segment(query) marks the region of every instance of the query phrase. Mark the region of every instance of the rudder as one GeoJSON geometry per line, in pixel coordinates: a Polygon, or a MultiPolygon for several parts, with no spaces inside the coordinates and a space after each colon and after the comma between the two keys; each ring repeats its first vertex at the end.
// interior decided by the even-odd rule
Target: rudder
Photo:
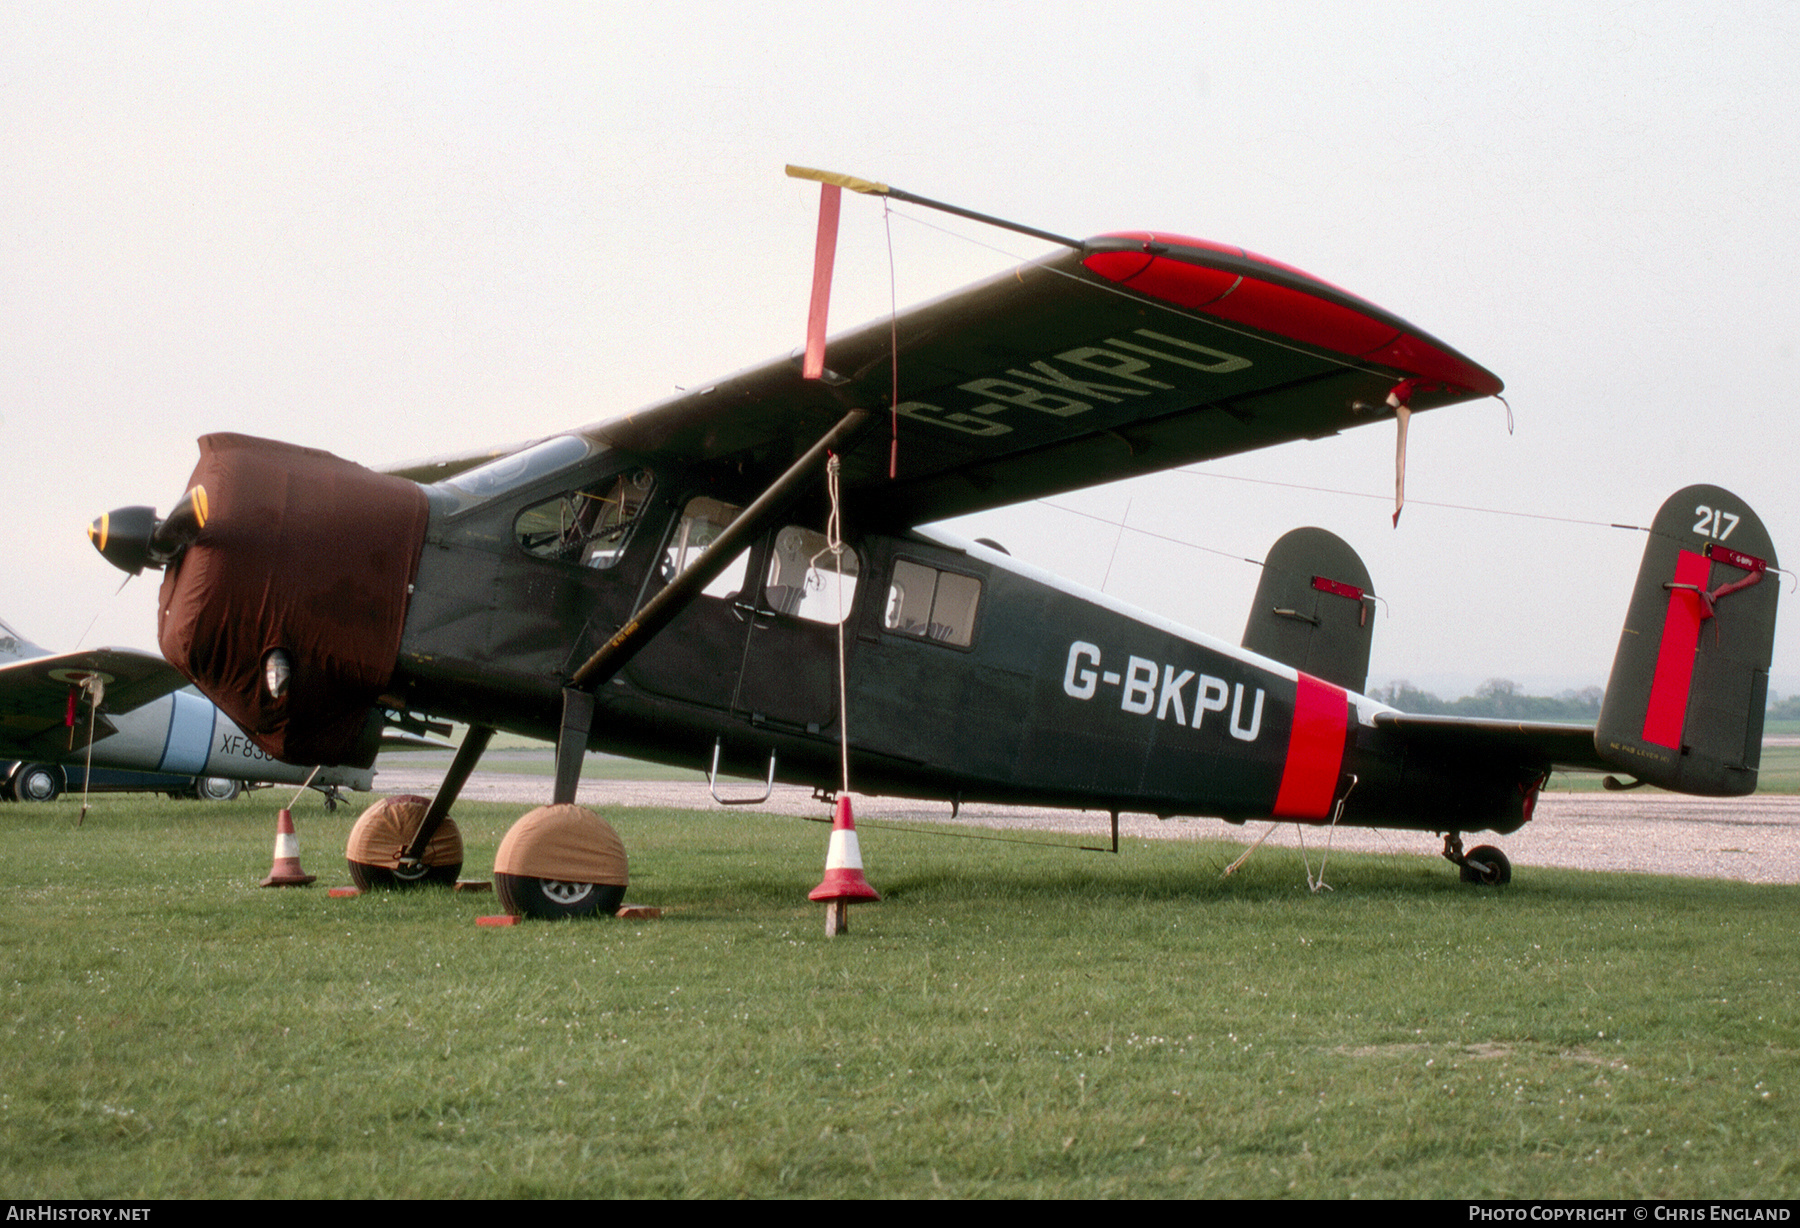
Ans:
{"type": "Polygon", "coordinates": [[[1765,573],[1778,567],[1773,545],[1759,517],[1740,498],[1716,486],[1696,485],[1679,491],[1664,503],[1652,525],[1594,736],[1600,757],[1643,781],[1680,792],[1709,795],[1740,795],[1755,791],[1780,583],[1765,573]]]}

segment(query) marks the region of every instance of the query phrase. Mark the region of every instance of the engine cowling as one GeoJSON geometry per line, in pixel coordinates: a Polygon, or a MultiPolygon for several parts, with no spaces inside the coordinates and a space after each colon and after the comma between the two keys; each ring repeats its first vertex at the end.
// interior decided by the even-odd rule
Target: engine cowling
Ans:
{"type": "Polygon", "coordinates": [[[375,704],[392,678],[429,512],[426,496],[416,483],[384,475],[322,451],[235,434],[214,434],[200,439],[201,459],[188,485],[205,489],[210,507],[204,524],[166,569],[159,600],[158,639],[164,656],[249,733],[263,750],[287,762],[369,765],[377,748],[375,704]]]}

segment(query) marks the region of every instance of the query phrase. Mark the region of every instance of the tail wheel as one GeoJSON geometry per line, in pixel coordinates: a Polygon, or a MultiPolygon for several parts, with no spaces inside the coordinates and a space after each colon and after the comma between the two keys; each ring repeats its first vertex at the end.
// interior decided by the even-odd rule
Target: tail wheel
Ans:
{"type": "Polygon", "coordinates": [[[1510,862],[1497,847],[1483,845],[1467,853],[1460,870],[1462,882],[1496,886],[1510,883],[1512,875],[1510,862]]]}
{"type": "Polygon", "coordinates": [[[415,795],[397,795],[382,799],[366,809],[353,826],[346,847],[346,858],[353,883],[361,890],[402,889],[426,883],[454,885],[460,875],[464,859],[461,833],[454,821],[446,816],[424,851],[419,864],[402,864],[401,857],[429,806],[428,799],[415,795]]]}
{"type": "Polygon", "coordinates": [[[505,835],[495,858],[495,890],[503,907],[512,915],[553,919],[617,912],[629,881],[624,846],[612,827],[591,810],[573,804],[543,806],[524,815],[505,835]]]}

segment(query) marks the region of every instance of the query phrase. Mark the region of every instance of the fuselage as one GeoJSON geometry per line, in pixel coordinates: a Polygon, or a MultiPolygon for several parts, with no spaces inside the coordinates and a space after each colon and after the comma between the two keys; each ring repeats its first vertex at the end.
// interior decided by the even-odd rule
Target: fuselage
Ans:
{"type": "MultiPolygon", "coordinates": [[[[861,792],[1225,818],[1341,822],[1440,830],[1514,829],[1529,815],[1529,782],[1512,763],[1433,762],[1405,755],[1371,723],[1379,702],[1060,579],[987,547],[929,531],[852,533],[839,557],[821,532],[828,510],[821,492],[801,500],[599,692],[591,746],[691,767],[706,764],[717,741],[727,766],[760,777],[773,754],[777,778],[829,790],[841,785],[840,737],[849,739],[851,788],[861,792]]],[[[756,492],[703,474],[564,440],[569,463],[511,481],[480,471],[427,489],[431,509],[387,703],[551,739],[557,734],[562,682],[700,551],[756,492]]]]}

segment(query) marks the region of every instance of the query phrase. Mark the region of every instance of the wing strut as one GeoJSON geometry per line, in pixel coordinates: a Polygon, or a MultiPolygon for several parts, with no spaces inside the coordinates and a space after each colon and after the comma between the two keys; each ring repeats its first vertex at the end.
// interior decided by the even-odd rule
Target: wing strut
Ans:
{"type": "Polygon", "coordinates": [[[595,705],[595,693],[701,594],[703,589],[813,480],[827,452],[840,451],[874,419],[868,410],[851,409],[707,546],[692,565],[655,596],[571,676],[563,689],[563,717],[558,739],[554,804],[573,803],[595,705]]]}
{"type": "Polygon", "coordinates": [[[463,788],[494,733],[494,728],[487,726],[470,726],[456,752],[451,765],[421,820],[419,826],[399,859],[401,867],[420,865],[425,851],[463,788]]]}

